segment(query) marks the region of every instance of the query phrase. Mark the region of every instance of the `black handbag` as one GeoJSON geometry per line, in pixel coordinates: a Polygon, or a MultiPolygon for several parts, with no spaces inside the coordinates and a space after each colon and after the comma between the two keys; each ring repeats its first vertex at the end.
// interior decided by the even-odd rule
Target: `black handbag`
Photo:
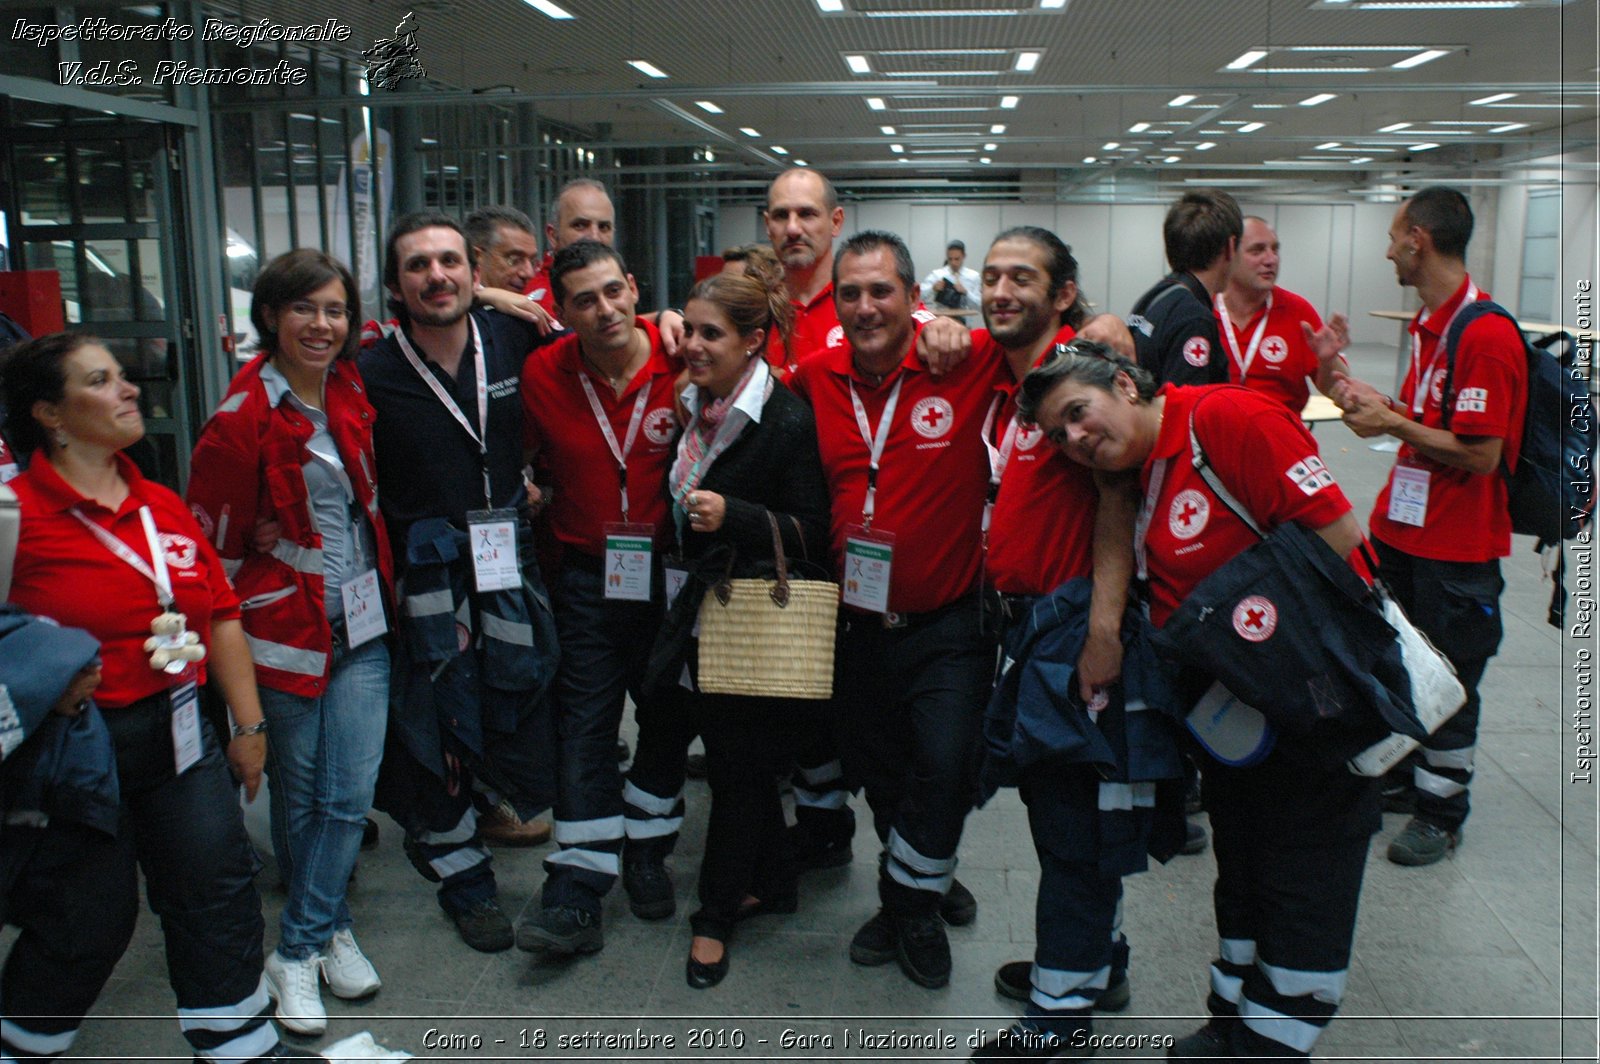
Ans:
{"type": "Polygon", "coordinates": [[[1217,497],[1262,539],[1199,582],[1152,640],[1164,658],[1215,679],[1245,703],[1258,709],[1282,734],[1314,738],[1332,758],[1345,760],[1395,732],[1421,740],[1428,734],[1411,707],[1410,684],[1395,630],[1384,618],[1380,598],[1321,537],[1290,521],[1266,533],[1223,486],[1201,449],[1191,416],[1190,435],[1193,463],[1217,497]]]}

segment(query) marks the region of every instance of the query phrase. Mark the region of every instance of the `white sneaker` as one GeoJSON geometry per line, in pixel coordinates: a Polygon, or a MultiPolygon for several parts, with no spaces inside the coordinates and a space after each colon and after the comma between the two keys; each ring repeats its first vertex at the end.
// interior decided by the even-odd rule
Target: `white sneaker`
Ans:
{"type": "Polygon", "coordinates": [[[264,971],[268,992],[277,1004],[276,1017],[289,1031],[304,1035],[319,1035],[325,1032],[327,1016],[320,995],[319,975],[320,957],[315,955],[302,960],[285,959],[274,949],[265,960],[264,971]]]}
{"type": "Polygon", "coordinates": [[[358,945],[351,930],[347,928],[337,932],[320,957],[322,973],[334,995],[342,999],[354,999],[370,996],[383,985],[375,969],[358,945]]]}

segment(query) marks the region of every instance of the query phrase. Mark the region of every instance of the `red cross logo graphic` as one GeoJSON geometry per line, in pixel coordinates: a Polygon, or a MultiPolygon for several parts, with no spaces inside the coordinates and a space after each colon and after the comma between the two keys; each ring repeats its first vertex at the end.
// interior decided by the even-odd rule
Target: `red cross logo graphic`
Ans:
{"type": "Polygon", "coordinates": [[[1170,505],[1168,517],[1169,533],[1177,540],[1190,540],[1201,534],[1207,525],[1209,516],[1209,503],[1205,496],[1195,489],[1188,489],[1177,494],[1170,505]]]}
{"type": "Polygon", "coordinates": [[[910,415],[910,425],[921,436],[928,439],[938,439],[947,435],[953,425],[954,417],[954,409],[948,401],[940,397],[935,396],[922,399],[915,404],[910,415]]]}
{"type": "Polygon", "coordinates": [[[1237,634],[1250,642],[1263,642],[1276,631],[1277,613],[1275,605],[1264,596],[1252,595],[1240,601],[1233,612],[1232,621],[1237,634]]]}
{"type": "Polygon", "coordinates": [[[676,422],[675,416],[672,411],[666,408],[657,408],[649,413],[644,421],[643,428],[646,435],[653,443],[664,444],[670,441],[676,422]]]}

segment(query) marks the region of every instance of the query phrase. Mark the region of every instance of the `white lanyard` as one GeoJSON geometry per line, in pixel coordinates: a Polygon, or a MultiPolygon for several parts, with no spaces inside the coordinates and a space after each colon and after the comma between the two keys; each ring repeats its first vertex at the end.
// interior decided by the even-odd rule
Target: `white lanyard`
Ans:
{"type": "Polygon", "coordinates": [[[991,523],[992,513],[1004,473],[1014,451],[1019,430],[1019,424],[1015,415],[1009,420],[998,449],[992,442],[994,424],[1005,397],[996,395],[992,401],[982,431],[982,439],[988,455],[990,472],[989,487],[981,522],[981,532],[986,543],[991,523]]]}
{"type": "Polygon", "coordinates": [[[1163,485],[1168,459],[1161,459],[1153,464],[1149,483],[1139,514],[1137,515],[1134,533],[1134,544],[1137,566],[1137,577],[1142,580],[1148,580],[1146,537],[1163,485]]]}
{"type": "Polygon", "coordinates": [[[1222,293],[1218,293],[1215,298],[1215,304],[1223,329],[1224,338],[1228,344],[1231,356],[1239,371],[1239,382],[1243,383],[1256,355],[1273,306],[1273,295],[1269,290],[1260,321],[1253,334],[1245,351],[1241,353],[1237,336],[1222,293]]]}
{"type": "Polygon", "coordinates": [[[484,348],[476,322],[469,315],[468,319],[474,351],[474,364],[479,426],[476,430],[454,399],[440,384],[435,374],[428,370],[411,345],[403,330],[397,330],[396,334],[401,350],[414,369],[448,411],[479,447],[482,458],[485,504],[488,509],[494,507],[488,462],[487,431],[488,415],[488,387],[486,379],[486,364],[484,348]]]}
{"type": "Polygon", "coordinates": [[[870,529],[875,509],[875,496],[880,463],[889,435],[893,417],[896,410],[901,389],[905,379],[903,375],[897,379],[888,397],[875,434],[870,426],[865,408],[854,387],[853,381],[847,381],[858,429],[869,454],[868,484],[863,506],[863,525],[870,529]]]}
{"type": "Polygon", "coordinates": [[[599,427],[618,465],[622,519],[625,524],[629,519],[629,500],[627,482],[627,459],[636,441],[650,395],[651,386],[648,382],[641,387],[639,396],[633,411],[623,444],[619,445],[610,421],[586,372],[580,370],[579,378],[599,427]]]}
{"type": "Polygon", "coordinates": [[[171,610],[175,601],[164,551],[160,543],[150,508],[146,506],[140,508],[141,521],[152,559],[149,564],[126,544],[83,514],[78,508],[69,511],[114,555],[152,582],[157,590],[159,604],[165,610],[171,610]]]}
{"type": "Polygon", "coordinates": [[[1432,380],[1439,370],[1441,360],[1447,355],[1446,343],[1450,328],[1458,315],[1471,303],[1477,301],[1480,292],[1470,279],[1463,299],[1440,332],[1440,338],[1427,372],[1423,374],[1420,369],[1421,351],[1420,327],[1424,319],[1419,318],[1412,332],[1412,358],[1411,371],[1413,386],[1412,412],[1420,422],[1432,384],[1432,380]]]}

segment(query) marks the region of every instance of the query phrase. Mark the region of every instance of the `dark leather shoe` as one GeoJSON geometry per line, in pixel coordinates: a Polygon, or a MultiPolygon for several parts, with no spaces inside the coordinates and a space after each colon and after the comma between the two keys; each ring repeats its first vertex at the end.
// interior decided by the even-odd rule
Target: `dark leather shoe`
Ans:
{"type": "Polygon", "coordinates": [[[707,989],[718,985],[725,977],[729,970],[729,959],[730,953],[728,945],[725,941],[723,955],[717,962],[706,964],[695,960],[691,952],[686,961],[686,980],[689,986],[695,989],[707,989]]]}

